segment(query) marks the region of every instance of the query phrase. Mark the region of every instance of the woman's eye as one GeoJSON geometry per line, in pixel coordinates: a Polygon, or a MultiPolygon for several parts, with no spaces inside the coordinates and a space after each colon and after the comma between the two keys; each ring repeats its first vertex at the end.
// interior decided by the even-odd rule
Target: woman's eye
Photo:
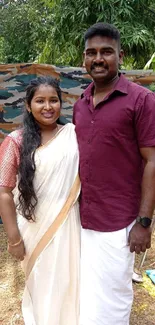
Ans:
{"type": "Polygon", "coordinates": [[[53,99],[52,98],[51,103],[57,103],[58,100],[57,99],[53,99]]]}

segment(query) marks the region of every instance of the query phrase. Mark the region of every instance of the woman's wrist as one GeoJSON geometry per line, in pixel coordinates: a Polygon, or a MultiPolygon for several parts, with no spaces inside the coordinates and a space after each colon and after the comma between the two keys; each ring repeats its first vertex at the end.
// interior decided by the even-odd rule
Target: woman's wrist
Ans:
{"type": "Polygon", "coordinates": [[[9,241],[8,240],[8,245],[11,247],[15,247],[21,244],[22,240],[22,237],[20,237],[20,239],[14,243],[13,243],[9,241]]]}
{"type": "Polygon", "coordinates": [[[9,235],[8,233],[8,242],[12,245],[13,245],[20,241],[21,237],[21,236],[18,230],[14,230],[16,231],[12,231],[9,235]]]}

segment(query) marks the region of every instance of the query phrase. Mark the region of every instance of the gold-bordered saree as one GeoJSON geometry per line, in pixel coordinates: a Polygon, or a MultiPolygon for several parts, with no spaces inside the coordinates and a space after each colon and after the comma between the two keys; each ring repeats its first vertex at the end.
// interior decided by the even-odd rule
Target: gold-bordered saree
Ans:
{"type": "Polygon", "coordinates": [[[25,325],[79,325],[79,273],[80,251],[80,231],[79,210],[77,201],[80,190],[80,184],[78,176],[79,160],[79,156],[77,142],[73,124],[68,124],[60,129],[55,138],[50,141],[44,146],[39,148],[35,154],[36,171],[35,175],[34,184],[38,199],[38,204],[35,212],[36,222],[29,222],[20,215],[17,215],[19,228],[25,244],[26,250],[26,256],[22,264],[26,277],[26,283],[23,298],[22,308],[25,325]]]}

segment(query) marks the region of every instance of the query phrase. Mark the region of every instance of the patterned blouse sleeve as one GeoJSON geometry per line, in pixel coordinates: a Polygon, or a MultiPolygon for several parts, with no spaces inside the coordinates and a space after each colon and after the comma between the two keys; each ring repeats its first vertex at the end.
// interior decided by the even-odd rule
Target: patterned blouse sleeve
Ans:
{"type": "Polygon", "coordinates": [[[19,155],[19,148],[16,142],[9,136],[7,136],[4,140],[0,146],[0,187],[5,187],[14,188],[16,185],[16,177],[18,172],[19,160],[20,156],[19,155]]]}

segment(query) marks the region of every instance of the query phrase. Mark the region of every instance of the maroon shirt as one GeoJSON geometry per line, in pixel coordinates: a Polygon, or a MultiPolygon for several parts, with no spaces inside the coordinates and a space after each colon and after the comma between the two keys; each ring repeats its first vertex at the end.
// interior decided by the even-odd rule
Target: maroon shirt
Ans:
{"type": "Polygon", "coordinates": [[[94,109],[92,93],[94,86],[92,82],[75,104],[74,108],[73,121],[76,126],[76,130],[80,154],[80,176],[82,185],[81,200],[80,204],[81,220],[83,228],[101,231],[115,231],[123,228],[127,226],[137,217],[139,210],[141,194],[141,183],[143,171],[143,161],[138,148],[155,146],[155,94],[147,89],[129,81],[121,74],[120,77],[112,92],[101,102],[94,109]]]}

